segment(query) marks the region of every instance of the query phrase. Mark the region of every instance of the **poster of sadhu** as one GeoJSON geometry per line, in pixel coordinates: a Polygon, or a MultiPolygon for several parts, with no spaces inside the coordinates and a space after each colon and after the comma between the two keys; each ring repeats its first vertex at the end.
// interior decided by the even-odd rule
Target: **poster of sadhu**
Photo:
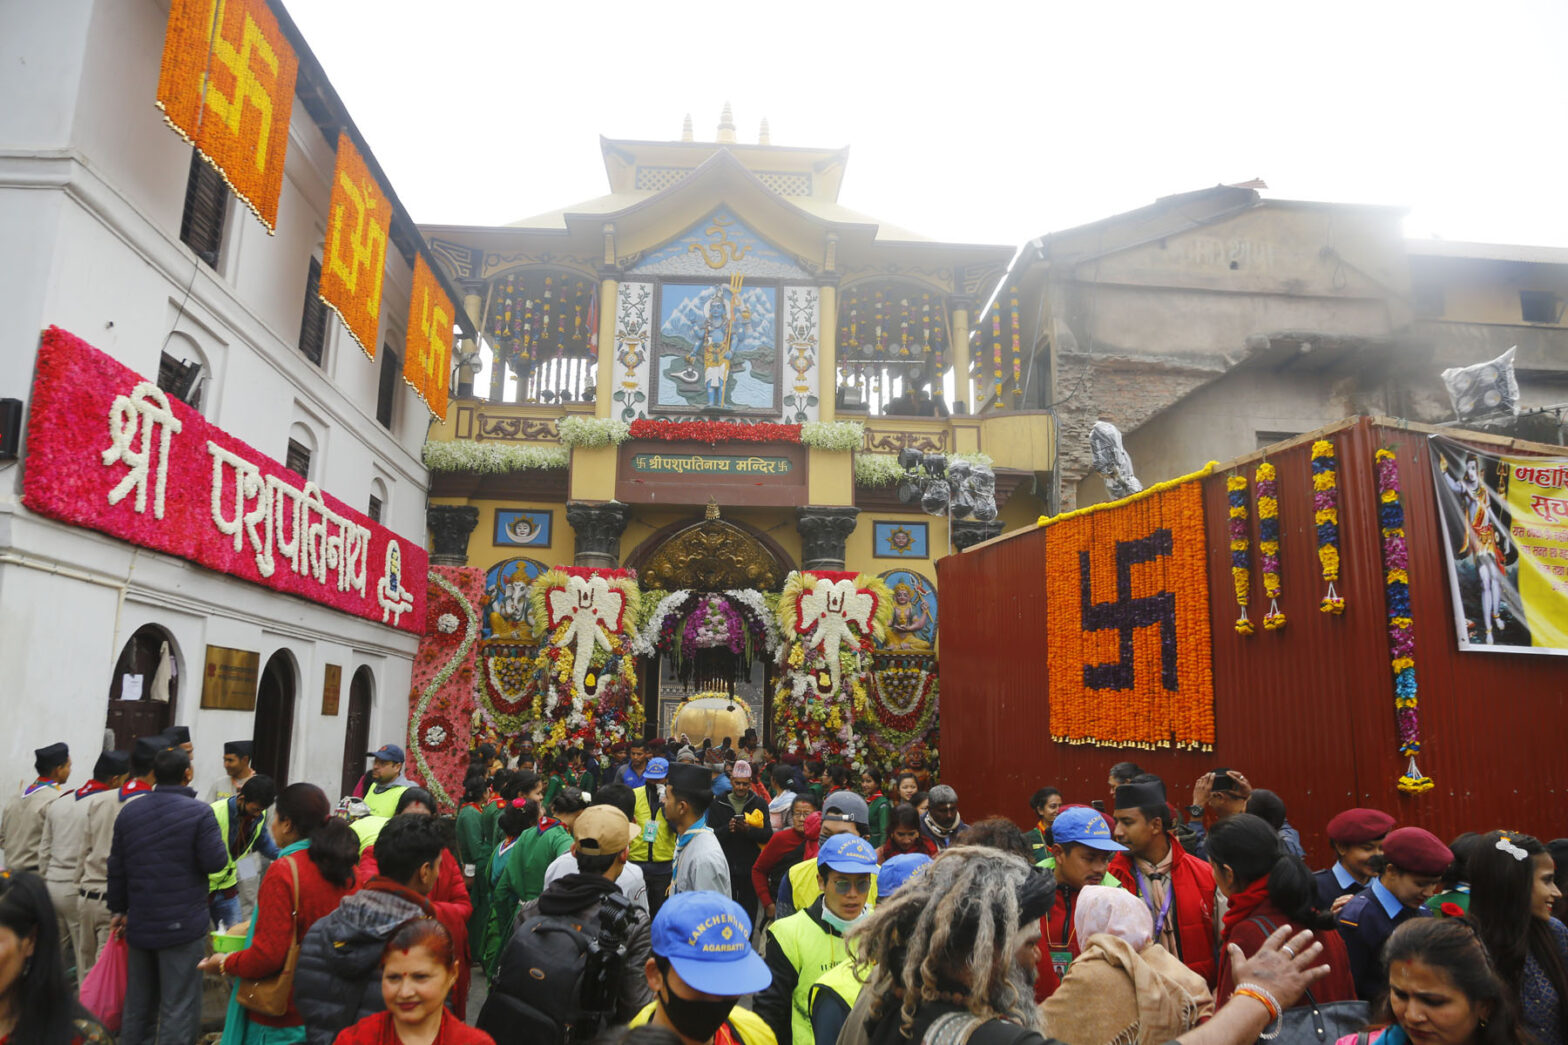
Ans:
{"type": "Polygon", "coordinates": [[[1497,455],[1439,436],[1431,436],[1430,450],[1438,502],[1445,529],[1448,568],[1460,648],[1468,650],[1568,654],[1568,458],[1497,455]]]}

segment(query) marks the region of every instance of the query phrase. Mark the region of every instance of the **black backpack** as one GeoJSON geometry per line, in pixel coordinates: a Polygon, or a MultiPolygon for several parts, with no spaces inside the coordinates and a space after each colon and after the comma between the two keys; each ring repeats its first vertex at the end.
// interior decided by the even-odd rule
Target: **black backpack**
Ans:
{"type": "Polygon", "coordinates": [[[503,950],[491,988],[475,1025],[496,1040],[563,1044],[591,1039],[612,1022],[627,939],[636,920],[636,909],[622,893],[606,894],[600,901],[596,927],[569,916],[534,916],[518,925],[503,950]]]}

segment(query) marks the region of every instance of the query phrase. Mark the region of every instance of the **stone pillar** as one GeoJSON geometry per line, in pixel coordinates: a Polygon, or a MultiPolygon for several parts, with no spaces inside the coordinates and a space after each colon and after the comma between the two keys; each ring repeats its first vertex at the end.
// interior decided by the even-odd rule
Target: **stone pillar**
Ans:
{"type": "Polygon", "coordinates": [[[954,550],[961,552],[982,542],[998,536],[1003,532],[1004,524],[1000,519],[987,522],[966,519],[952,521],[951,539],[954,550]]]}
{"type": "Polygon", "coordinates": [[[845,567],[846,539],[855,529],[859,508],[843,506],[805,506],[796,508],[798,530],[802,537],[801,569],[806,571],[817,570],[843,571],[845,567]]]}
{"type": "Polygon", "coordinates": [[[574,566],[615,569],[620,565],[620,538],[629,520],[629,507],[624,503],[611,501],[603,503],[570,502],[565,506],[566,517],[575,534],[575,551],[574,566]]]}
{"type": "Polygon", "coordinates": [[[952,322],[952,360],[955,377],[955,401],[952,408],[953,413],[959,413],[957,404],[964,404],[964,413],[972,413],[974,409],[969,377],[971,364],[969,338],[970,302],[966,299],[954,299],[951,310],[952,322]]]}
{"type": "Polygon", "coordinates": [[[432,537],[432,552],[429,559],[431,565],[454,566],[462,567],[468,564],[468,541],[478,522],[479,512],[476,507],[464,505],[444,505],[432,504],[427,506],[427,525],[432,537]]]}

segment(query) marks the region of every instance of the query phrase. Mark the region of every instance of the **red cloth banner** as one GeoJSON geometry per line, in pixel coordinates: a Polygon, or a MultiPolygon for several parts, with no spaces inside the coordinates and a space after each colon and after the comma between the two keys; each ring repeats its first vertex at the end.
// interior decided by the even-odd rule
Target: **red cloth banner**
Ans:
{"type": "Polygon", "coordinates": [[[23,504],[35,512],[189,560],[208,568],[418,635],[424,630],[428,556],[421,543],[400,537],[216,426],[122,364],[65,331],[51,326],[42,337],[30,411],[23,504]]]}

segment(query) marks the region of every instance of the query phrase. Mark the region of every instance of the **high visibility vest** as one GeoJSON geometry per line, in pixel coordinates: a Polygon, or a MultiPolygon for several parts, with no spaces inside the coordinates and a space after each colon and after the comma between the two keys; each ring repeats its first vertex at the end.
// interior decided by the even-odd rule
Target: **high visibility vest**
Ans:
{"type": "Polygon", "coordinates": [[[376,792],[376,785],[372,785],[363,796],[363,800],[374,816],[389,818],[395,815],[398,801],[402,795],[407,789],[407,785],[401,785],[376,792]]]}
{"type": "Polygon", "coordinates": [[[812,986],[827,973],[850,957],[844,939],[825,930],[804,909],[773,924],[768,931],[784,956],[799,974],[791,999],[792,1006],[791,1019],[793,1045],[814,1045],[814,1037],[809,1014],[808,1001],[812,986]]]}
{"type": "Polygon", "coordinates": [[[639,787],[634,790],[636,820],[642,831],[637,840],[629,845],[630,861],[639,863],[656,862],[668,862],[674,859],[676,837],[661,810],[655,810],[650,806],[645,787],[639,787]],[[649,824],[654,824],[654,836],[651,843],[647,839],[649,824]]]}
{"type": "MultiPolygon", "coordinates": [[[[743,1045],[778,1045],[775,1035],[764,1020],[751,1011],[737,1005],[731,1012],[726,1021],[743,1045]]],[[[650,1023],[657,1008],[658,1002],[654,1000],[641,1010],[627,1025],[631,1028],[637,1028],[650,1023]]]]}
{"type": "Polygon", "coordinates": [[[838,996],[848,1009],[853,1009],[864,984],[855,974],[853,959],[847,959],[827,971],[808,991],[808,1017],[815,1007],[819,994],[825,990],[838,996]]]}
{"type": "Polygon", "coordinates": [[[368,849],[373,846],[380,833],[390,818],[379,816],[367,816],[354,821],[349,825],[360,841],[359,851],[361,855],[368,849]]]}
{"type": "MultiPolygon", "coordinates": [[[[226,866],[221,870],[209,875],[209,893],[236,886],[238,881],[237,861],[252,852],[257,843],[264,823],[258,817],[258,822],[241,852],[237,856],[230,853],[226,866]]],[[[211,804],[219,827],[226,853],[229,847],[229,799],[224,799],[211,804]]]]}
{"type": "MultiPolygon", "coordinates": [[[[791,886],[791,903],[797,911],[802,911],[816,901],[822,894],[819,882],[819,869],[815,858],[808,860],[803,860],[792,867],[788,875],[791,886]]],[[[870,879],[870,888],[867,900],[867,907],[874,906],[878,896],[877,887],[877,876],[873,874],[870,879]]]]}

